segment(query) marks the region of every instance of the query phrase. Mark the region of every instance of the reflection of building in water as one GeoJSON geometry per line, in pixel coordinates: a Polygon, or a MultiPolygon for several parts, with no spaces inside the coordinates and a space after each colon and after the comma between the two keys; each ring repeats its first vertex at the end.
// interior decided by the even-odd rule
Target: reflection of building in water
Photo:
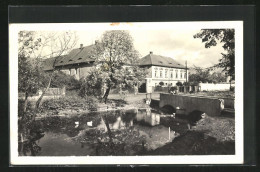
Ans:
{"type": "Polygon", "coordinates": [[[136,120],[139,121],[143,121],[147,123],[152,126],[159,125],[160,123],[160,115],[158,114],[152,113],[150,109],[148,108],[146,109],[142,109],[138,110],[136,117],[136,120]]]}
{"type": "MultiPolygon", "coordinates": [[[[124,129],[128,127],[133,126],[133,120],[130,120],[129,123],[123,122],[122,118],[120,117],[118,117],[116,121],[117,122],[115,122],[111,124],[110,122],[109,126],[111,130],[113,130],[124,129]]],[[[97,128],[102,129],[106,131],[107,131],[107,128],[105,124],[105,122],[102,118],[101,122],[97,127],[97,128]]]]}

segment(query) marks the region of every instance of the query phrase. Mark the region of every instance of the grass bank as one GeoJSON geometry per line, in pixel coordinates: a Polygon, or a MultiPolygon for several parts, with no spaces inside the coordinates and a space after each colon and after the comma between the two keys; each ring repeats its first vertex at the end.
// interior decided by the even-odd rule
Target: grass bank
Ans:
{"type": "MultiPolygon", "coordinates": [[[[136,95],[132,94],[128,94],[123,97],[121,95],[117,94],[110,94],[108,98],[108,100],[106,104],[99,101],[95,98],[91,97],[83,98],[79,96],[78,96],[77,92],[73,91],[70,91],[63,97],[58,98],[54,99],[47,99],[43,100],[40,108],[37,114],[38,117],[45,116],[60,116],[73,115],[91,112],[92,111],[117,110],[124,109],[145,108],[149,108],[149,105],[145,104],[146,94],[138,94],[136,95]]],[[[153,93],[152,98],[159,98],[159,94],[154,94],[153,93]]],[[[35,102],[31,101],[32,107],[35,102]]]]}

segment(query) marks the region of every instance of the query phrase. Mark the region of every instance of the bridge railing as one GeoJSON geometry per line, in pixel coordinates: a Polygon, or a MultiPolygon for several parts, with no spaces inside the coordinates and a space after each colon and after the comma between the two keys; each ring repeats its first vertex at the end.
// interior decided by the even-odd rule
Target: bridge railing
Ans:
{"type": "Polygon", "coordinates": [[[209,115],[212,116],[217,116],[221,114],[221,112],[224,108],[224,103],[223,99],[218,98],[206,97],[200,97],[184,95],[168,94],[166,94],[162,93],[161,95],[160,93],[160,98],[159,107],[161,108],[167,105],[169,105],[176,109],[182,109],[186,115],[194,111],[198,111],[204,112],[209,115]]]}

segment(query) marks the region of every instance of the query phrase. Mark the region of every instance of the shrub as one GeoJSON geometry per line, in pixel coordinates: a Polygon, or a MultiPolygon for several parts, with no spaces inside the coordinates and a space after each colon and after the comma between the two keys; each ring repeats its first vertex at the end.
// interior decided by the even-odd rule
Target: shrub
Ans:
{"type": "Polygon", "coordinates": [[[74,109],[84,109],[82,110],[88,109],[92,109],[96,107],[97,105],[97,99],[93,97],[90,97],[82,98],[76,95],[70,95],[72,96],[67,96],[57,99],[51,99],[43,101],[42,105],[40,110],[43,112],[46,110],[61,110],[73,108],[74,109]]]}
{"type": "Polygon", "coordinates": [[[177,87],[175,85],[173,88],[172,86],[169,90],[169,92],[171,92],[177,90],[177,87]]]}
{"type": "Polygon", "coordinates": [[[161,86],[164,86],[164,82],[160,81],[162,82],[159,82],[160,87],[161,86]]]}
{"type": "Polygon", "coordinates": [[[75,78],[75,77],[68,75],[63,72],[59,71],[55,72],[51,83],[51,87],[54,87],[61,88],[65,86],[67,90],[79,89],[80,87],[80,81],[75,78]]]}
{"type": "Polygon", "coordinates": [[[198,86],[199,84],[199,82],[195,81],[191,82],[190,81],[190,85],[194,86],[198,86]]]}
{"type": "Polygon", "coordinates": [[[176,84],[176,86],[183,86],[183,85],[179,80],[176,84]]]}
{"type": "Polygon", "coordinates": [[[89,75],[84,78],[81,78],[80,83],[80,87],[79,96],[83,97],[92,96],[99,98],[101,98],[102,94],[102,91],[104,83],[103,80],[102,75],[99,74],[97,70],[92,70],[89,75]]]}
{"type": "Polygon", "coordinates": [[[183,86],[190,86],[190,83],[189,82],[185,82],[184,81],[183,86]]]}

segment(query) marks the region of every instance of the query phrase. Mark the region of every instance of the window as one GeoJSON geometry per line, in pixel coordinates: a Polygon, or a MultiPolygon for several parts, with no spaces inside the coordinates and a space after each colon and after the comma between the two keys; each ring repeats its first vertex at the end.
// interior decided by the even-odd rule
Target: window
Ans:
{"type": "Polygon", "coordinates": [[[165,74],[165,78],[168,78],[168,71],[166,69],[165,74]]]}
{"type": "Polygon", "coordinates": [[[178,78],[178,70],[174,71],[176,72],[176,78],[178,78]]]}
{"type": "Polygon", "coordinates": [[[182,71],[180,74],[180,78],[182,78],[182,71]]]}
{"type": "Polygon", "coordinates": [[[160,78],[164,77],[163,76],[162,71],[160,71],[160,78]]]}
{"type": "Polygon", "coordinates": [[[157,71],[155,69],[155,79],[157,76],[157,71]]]}
{"type": "Polygon", "coordinates": [[[77,68],[75,68],[75,72],[77,75],[77,68]]]}
{"type": "Polygon", "coordinates": [[[171,78],[173,78],[173,72],[171,72],[170,75],[171,78]]]}
{"type": "Polygon", "coordinates": [[[184,77],[186,80],[187,76],[186,71],[184,74],[184,77]]]}

